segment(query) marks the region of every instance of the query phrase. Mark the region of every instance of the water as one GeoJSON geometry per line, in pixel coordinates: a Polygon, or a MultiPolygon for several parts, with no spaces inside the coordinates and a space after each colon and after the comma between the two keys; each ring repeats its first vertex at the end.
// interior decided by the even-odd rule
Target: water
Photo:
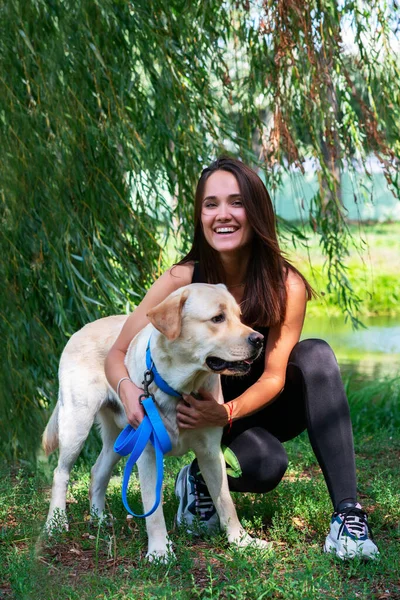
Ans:
{"type": "Polygon", "coordinates": [[[326,318],[319,318],[309,317],[305,323],[301,339],[314,338],[322,338],[330,344],[336,355],[343,375],[346,376],[351,374],[363,379],[373,379],[400,376],[400,317],[380,317],[366,318],[362,321],[367,328],[363,329],[353,330],[350,324],[344,324],[344,317],[326,318]]]}

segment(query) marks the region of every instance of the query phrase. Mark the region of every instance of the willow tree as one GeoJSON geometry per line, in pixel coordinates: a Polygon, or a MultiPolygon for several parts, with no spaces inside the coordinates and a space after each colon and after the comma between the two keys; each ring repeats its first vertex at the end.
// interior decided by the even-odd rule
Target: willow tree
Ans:
{"type": "Polygon", "coordinates": [[[398,130],[400,123],[400,38],[399,33],[400,13],[395,2],[312,2],[305,0],[267,0],[255,11],[249,9],[247,22],[241,18],[240,40],[247,38],[242,66],[233,71],[231,80],[237,94],[240,115],[245,115],[243,134],[249,131],[251,123],[256,123],[259,134],[260,156],[271,190],[280,186],[283,172],[289,173],[295,168],[302,172],[305,159],[313,158],[320,187],[310,202],[309,220],[312,230],[318,233],[323,252],[327,260],[328,292],[334,294],[346,317],[358,325],[357,313],[361,300],[354,294],[351,283],[347,276],[346,261],[352,243],[341,195],[341,174],[345,171],[351,176],[354,202],[363,202],[359,173],[371,178],[366,162],[372,154],[378,160],[391,190],[396,197],[400,196],[398,173],[400,149],[398,130]]]}
{"type": "Polygon", "coordinates": [[[57,364],[62,345],[74,331],[89,320],[132,308],[161,269],[167,236],[175,236],[184,249],[190,239],[193,188],[202,166],[227,149],[263,171],[269,184],[275,190],[282,172],[294,165],[301,169],[303,160],[311,154],[316,161],[321,188],[312,201],[311,226],[319,232],[328,263],[331,289],[336,290],[344,310],[353,317],[357,302],[346,277],[347,226],[338,191],[338,171],[355,156],[363,162],[370,151],[376,153],[395,192],[399,193],[394,171],[397,139],[386,135],[387,129],[394,131],[399,122],[399,74],[394,53],[390,49],[391,23],[388,8],[379,4],[336,3],[280,1],[260,3],[168,0],[112,0],[47,2],[43,0],[11,0],[0,8],[1,146],[1,308],[2,366],[0,381],[1,450],[6,457],[34,456],[48,406],[55,401],[57,364]],[[356,52],[347,55],[342,44],[343,21],[351,22],[356,52]]]}

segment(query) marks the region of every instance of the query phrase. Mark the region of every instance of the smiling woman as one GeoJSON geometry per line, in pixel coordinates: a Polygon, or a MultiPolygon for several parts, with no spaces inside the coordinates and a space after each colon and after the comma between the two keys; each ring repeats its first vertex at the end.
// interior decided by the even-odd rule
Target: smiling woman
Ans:
{"type": "MultiPolygon", "coordinates": [[[[324,547],[326,551],[333,549],[340,558],[357,556],[372,557],[379,551],[369,538],[367,516],[358,503],[352,430],[347,400],[334,354],[326,342],[317,339],[299,342],[307,303],[313,292],[305,278],[284,258],[278,244],[273,206],[265,186],[254,171],[237,159],[222,157],[202,171],[195,194],[195,228],[192,248],[182,261],[161,276],[153,285],[140,305],[126,322],[106,361],[106,374],[114,390],[121,381],[120,392],[129,422],[135,426],[143,419],[143,411],[138,400],[142,391],[129,380],[123,361],[133,336],[148,323],[147,314],[172,291],[190,283],[225,284],[240,305],[242,323],[256,330],[254,341],[259,356],[250,365],[243,361],[241,378],[224,375],[230,372],[229,363],[216,361],[214,356],[206,356],[204,367],[221,373],[223,404],[208,391],[200,389],[201,399],[195,394],[184,395],[176,407],[177,424],[182,430],[223,427],[222,442],[236,458],[239,476],[228,478],[231,491],[265,493],[278,486],[289,464],[283,444],[307,429],[314,452],[323,472],[335,511],[324,547]],[[263,351],[259,352],[262,338],[266,341],[263,351]]],[[[196,461],[182,469],[177,478],[175,491],[180,501],[176,520],[190,528],[197,519],[210,531],[220,525],[214,504],[219,496],[211,498],[196,461]]],[[[219,336],[218,330],[224,323],[224,311],[220,306],[220,314],[211,315],[210,336],[219,336]]]]}
{"type": "MultiPolygon", "coordinates": [[[[347,401],[336,360],[328,344],[320,340],[299,341],[307,301],[313,293],[305,278],[282,256],[277,239],[273,206],[266,188],[256,173],[242,162],[223,156],[203,171],[197,187],[195,199],[195,229],[192,249],[179,265],[194,264],[192,281],[213,283],[224,282],[241,306],[243,322],[257,329],[265,337],[265,348],[260,358],[253,363],[248,373],[239,378],[222,376],[222,387],[228,421],[222,442],[235,456],[240,469],[240,477],[229,477],[230,490],[266,493],[280,483],[287,466],[287,457],[282,442],[292,439],[307,428],[314,451],[325,477],[335,511],[324,547],[326,551],[333,549],[340,558],[361,554],[364,558],[377,554],[377,548],[368,537],[368,525],[365,513],[356,502],[356,480],[351,426],[347,401]]],[[[176,484],[176,493],[180,500],[178,522],[190,525],[197,516],[209,531],[218,525],[218,518],[196,462],[180,471],[176,484]]],[[[185,402],[178,405],[178,424],[183,428],[194,428],[219,423],[213,404],[214,399],[205,393],[202,401],[185,395],[185,402]]]]}

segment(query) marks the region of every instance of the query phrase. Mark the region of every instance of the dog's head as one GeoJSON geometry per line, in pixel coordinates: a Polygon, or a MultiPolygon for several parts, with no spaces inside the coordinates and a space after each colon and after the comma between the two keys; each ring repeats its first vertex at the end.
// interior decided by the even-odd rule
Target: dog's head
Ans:
{"type": "Polygon", "coordinates": [[[192,284],[175,291],[161,303],[150,311],[147,316],[154,327],[164,335],[169,341],[174,343],[174,351],[185,354],[189,360],[194,360],[212,372],[234,375],[248,372],[251,364],[261,353],[263,342],[263,336],[241,322],[239,305],[228,291],[225,285],[192,284]]]}

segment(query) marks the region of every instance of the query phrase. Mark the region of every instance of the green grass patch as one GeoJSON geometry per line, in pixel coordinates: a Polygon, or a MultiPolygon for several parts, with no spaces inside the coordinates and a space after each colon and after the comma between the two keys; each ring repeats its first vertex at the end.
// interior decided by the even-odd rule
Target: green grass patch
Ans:
{"type": "MultiPolygon", "coordinates": [[[[394,316],[400,314],[400,280],[398,276],[398,258],[400,254],[400,223],[350,225],[350,229],[354,242],[347,261],[347,275],[355,293],[361,299],[360,310],[360,317],[382,315],[394,316]]],[[[326,270],[325,260],[321,252],[318,238],[315,234],[307,233],[307,248],[303,245],[286,241],[282,243],[282,247],[287,253],[290,260],[306,277],[319,295],[319,298],[310,302],[307,311],[308,316],[330,316],[341,315],[336,296],[328,291],[328,280],[326,270]]]]}
{"type": "MultiPolygon", "coordinates": [[[[177,504],[173,491],[174,478],[179,469],[191,457],[171,458],[166,461],[164,508],[167,523],[177,559],[169,564],[148,564],[145,560],[147,538],[143,521],[138,519],[127,521],[120,497],[122,462],[116,469],[107,493],[107,509],[116,519],[109,525],[90,525],[88,512],[89,456],[81,460],[73,471],[68,499],[70,530],[47,539],[40,534],[47,513],[50,490],[50,476],[40,467],[35,473],[24,467],[3,472],[0,482],[0,514],[1,532],[0,555],[0,597],[29,600],[39,598],[59,600],[185,599],[262,599],[266,598],[347,600],[400,597],[398,552],[400,512],[400,417],[398,403],[400,379],[365,384],[349,381],[347,386],[354,429],[359,496],[368,513],[381,556],[378,561],[366,563],[355,561],[343,562],[323,554],[322,546],[329,527],[331,505],[324,481],[305,433],[286,445],[289,457],[289,468],[281,484],[268,495],[233,494],[241,522],[250,533],[273,542],[273,551],[267,554],[248,549],[240,551],[227,546],[223,535],[202,539],[194,538],[175,528],[174,520],[177,504]]],[[[139,482],[133,476],[130,491],[131,508],[141,510],[139,482]]]]}

